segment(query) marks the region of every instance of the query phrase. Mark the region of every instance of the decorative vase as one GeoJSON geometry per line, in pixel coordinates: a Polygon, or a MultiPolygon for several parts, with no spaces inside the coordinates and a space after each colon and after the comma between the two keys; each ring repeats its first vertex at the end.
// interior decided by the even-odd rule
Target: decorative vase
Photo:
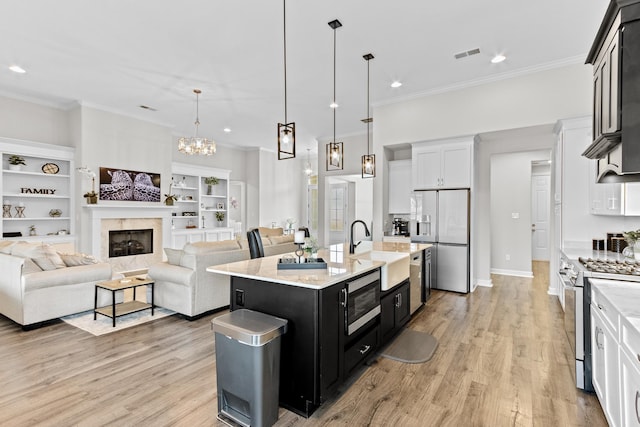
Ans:
{"type": "Polygon", "coordinates": [[[174,205],[174,201],[173,198],[167,198],[165,201],[165,205],[169,206],[173,206],[174,205]]]}
{"type": "Polygon", "coordinates": [[[209,184],[207,186],[207,195],[212,195],[212,186],[213,185],[209,184]]]}
{"type": "Polygon", "coordinates": [[[14,165],[10,164],[9,166],[9,170],[16,171],[20,171],[22,169],[22,165],[14,165]]]}
{"type": "Polygon", "coordinates": [[[217,223],[218,227],[222,227],[223,225],[223,221],[217,221],[217,223]]]}
{"type": "Polygon", "coordinates": [[[97,204],[97,194],[96,196],[92,196],[86,197],[86,200],[88,204],[97,204]]]}
{"type": "Polygon", "coordinates": [[[640,241],[636,241],[633,246],[634,256],[634,258],[638,261],[640,261],[640,241]]]}

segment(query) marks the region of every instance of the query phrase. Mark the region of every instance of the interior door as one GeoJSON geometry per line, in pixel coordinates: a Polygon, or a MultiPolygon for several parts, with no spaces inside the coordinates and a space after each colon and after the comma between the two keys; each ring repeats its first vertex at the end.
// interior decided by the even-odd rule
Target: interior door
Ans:
{"type": "Polygon", "coordinates": [[[532,188],[531,192],[532,200],[532,230],[532,259],[548,261],[550,257],[549,242],[550,196],[550,175],[534,175],[532,178],[532,188]]]}

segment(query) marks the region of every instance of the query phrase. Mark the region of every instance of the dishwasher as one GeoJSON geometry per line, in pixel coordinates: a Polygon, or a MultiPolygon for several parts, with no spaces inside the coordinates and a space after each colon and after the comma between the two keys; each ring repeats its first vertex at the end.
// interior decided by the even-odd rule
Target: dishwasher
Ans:
{"type": "Polygon", "coordinates": [[[421,307],[428,297],[429,290],[425,288],[425,280],[430,270],[427,266],[427,256],[428,256],[430,262],[430,253],[425,256],[425,251],[420,251],[411,255],[410,262],[410,313],[413,314],[421,307]]]}

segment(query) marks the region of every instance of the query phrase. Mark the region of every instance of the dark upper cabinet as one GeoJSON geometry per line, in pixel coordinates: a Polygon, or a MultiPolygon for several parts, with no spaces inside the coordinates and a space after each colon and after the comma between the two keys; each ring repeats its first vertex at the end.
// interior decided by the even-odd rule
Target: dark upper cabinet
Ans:
{"type": "Polygon", "coordinates": [[[587,63],[593,65],[593,142],[582,155],[592,159],[598,159],[598,181],[606,181],[606,176],[617,176],[621,174],[640,174],[640,81],[640,0],[612,0],[587,58],[587,63]]]}

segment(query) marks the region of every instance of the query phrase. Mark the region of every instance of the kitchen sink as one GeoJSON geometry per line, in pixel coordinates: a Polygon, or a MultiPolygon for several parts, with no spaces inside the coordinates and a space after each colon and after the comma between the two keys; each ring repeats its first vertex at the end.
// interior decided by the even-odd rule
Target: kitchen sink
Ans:
{"type": "Polygon", "coordinates": [[[360,253],[351,256],[354,258],[385,262],[386,264],[381,267],[381,290],[386,291],[394,287],[409,278],[410,270],[410,257],[408,253],[381,251],[372,250],[372,251],[360,253]]]}

